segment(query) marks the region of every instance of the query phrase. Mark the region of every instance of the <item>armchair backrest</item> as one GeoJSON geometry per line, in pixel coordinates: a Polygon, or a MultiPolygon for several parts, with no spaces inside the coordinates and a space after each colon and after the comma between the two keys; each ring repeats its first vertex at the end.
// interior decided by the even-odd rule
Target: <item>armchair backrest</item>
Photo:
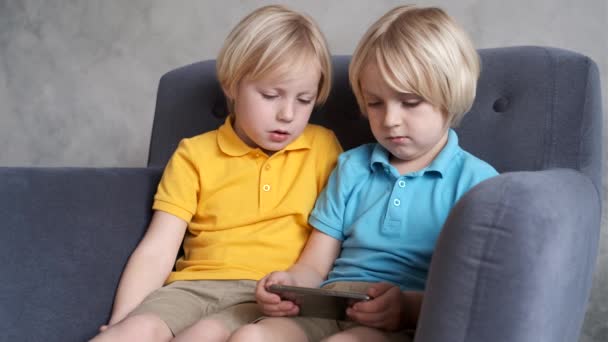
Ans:
{"type": "MultiPolygon", "coordinates": [[[[456,129],[459,135],[461,146],[492,165],[500,172],[566,168],[576,169],[588,175],[601,190],[602,120],[601,97],[598,67],[590,58],[574,52],[555,48],[523,46],[479,50],[482,66],[475,103],[456,129]]],[[[194,136],[219,127],[227,115],[224,97],[215,76],[215,61],[209,60],[181,67],[167,73],[160,79],[148,161],[148,166],[164,166],[182,138],[194,136]]],[[[366,142],[374,141],[367,123],[361,116],[348,82],[348,64],[351,56],[334,56],[334,80],[330,97],[325,105],[316,109],[310,121],[333,129],[345,150],[366,142]]]]}

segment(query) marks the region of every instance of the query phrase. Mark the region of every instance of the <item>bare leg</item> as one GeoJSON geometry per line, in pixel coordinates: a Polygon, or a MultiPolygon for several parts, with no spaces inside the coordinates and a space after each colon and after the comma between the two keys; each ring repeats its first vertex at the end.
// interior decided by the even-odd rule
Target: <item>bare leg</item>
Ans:
{"type": "Polygon", "coordinates": [[[372,341],[377,342],[388,341],[387,336],[380,330],[368,327],[358,326],[353,328],[342,331],[326,338],[321,341],[326,342],[363,342],[372,341]]]}
{"type": "Polygon", "coordinates": [[[223,342],[227,340],[231,333],[224,323],[218,320],[208,319],[201,319],[196,323],[177,334],[177,336],[171,341],[176,342],[200,341],[213,342],[223,342]]]}
{"type": "Polygon", "coordinates": [[[277,341],[304,342],[308,342],[308,339],[305,333],[299,325],[291,319],[285,318],[267,318],[255,324],[249,324],[242,327],[233,333],[228,341],[233,342],[268,342],[277,341]]]}
{"type": "Polygon", "coordinates": [[[132,342],[141,341],[154,341],[163,342],[170,341],[173,335],[167,324],[157,316],[146,314],[129,317],[114,325],[92,339],[91,342],[103,342],[110,341],[114,342],[119,341],[128,341],[132,342]]]}

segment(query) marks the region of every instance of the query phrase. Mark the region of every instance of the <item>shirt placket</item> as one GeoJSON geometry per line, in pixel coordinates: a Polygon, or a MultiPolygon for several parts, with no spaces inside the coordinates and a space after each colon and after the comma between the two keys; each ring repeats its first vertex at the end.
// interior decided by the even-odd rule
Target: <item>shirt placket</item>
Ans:
{"type": "Polygon", "coordinates": [[[259,190],[259,196],[260,210],[263,211],[273,207],[274,201],[276,197],[278,177],[277,178],[276,171],[277,171],[273,164],[274,159],[271,157],[269,158],[264,158],[260,165],[259,176],[259,182],[258,186],[259,190]]]}
{"type": "Polygon", "coordinates": [[[406,194],[407,184],[407,177],[401,176],[394,182],[391,193],[389,197],[384,222],[381,231],[384,235],[395,236],[401,235],[402,227],[403,227],[404,211],[408,203],[406,194]]]}

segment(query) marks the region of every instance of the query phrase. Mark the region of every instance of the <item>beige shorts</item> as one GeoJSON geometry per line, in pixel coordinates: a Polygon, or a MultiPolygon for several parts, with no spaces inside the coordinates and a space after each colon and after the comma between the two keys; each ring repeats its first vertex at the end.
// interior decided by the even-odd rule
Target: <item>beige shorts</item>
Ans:
{"type": "MultiPolygon", "coordinates": [[[[345,330],[360,326],[361,324],[351,321],[318,318],[298,316],[292,318],[303,330],[308,337],[308,341],[312,342],[317,341],[345,330]]],[[[322,287],[328,289],[362,293],[366,293],[368,288],[373,283],[363,282],[334,282],[322,287]]],[[[413,330],[403,330],[395,332],[382,332],[387,341],[397,341],[401,342],[413,340],[413,330]]]]}
{"type": "Polygon", "coordinates": [[[232,331],[258,318],[262,315],[257,306],[255,296],[256,281],[250,280],[197,280],[193,281],[176,281],[153,292],[147,298],[127,316],[132,316],[144,314],[152,314],[161,318],[175,335],[203,318],[208,319],[220,320],[232,331]]]}

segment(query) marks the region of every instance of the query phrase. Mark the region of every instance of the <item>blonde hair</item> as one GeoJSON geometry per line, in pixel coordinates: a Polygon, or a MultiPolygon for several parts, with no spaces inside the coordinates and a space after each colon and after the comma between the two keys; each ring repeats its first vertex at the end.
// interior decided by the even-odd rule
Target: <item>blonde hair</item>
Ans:
{"type": "Polygon", "coordinates": [[[443,112],[452,127],[456,125],[465,113],[470,110],[475,97],[480,68],[479,56],[467,34],[442,9],[434,7],[423,8],[409,5],[394,8],[385,14],[369,28],[357,46],[349,67],[350,83],[362,112],[365,113],[365,104],[361,90],[360,77],[364,67],[369,63],[376,63],[383,79],[393,89],[400,92],[410,92],[419,96],[443,112]]]}
{"type": "Polygon", "coordinates": [[[271,75],[279,77],[298,67],[305,67],[311,60],[317,61],[321,74],[316,100],[316,104],[322,104],[328,97],[331,86],[331,59],[325,38],[316,24],[310,17],[296,12],[279,5],[272,5],[259,8],[242,19],[227,37],[216,61],[217,77],[226,95],[230,112],[233,112],[234,104],[230,94],[235,94],[239,84],[245,78],[255,80],[271,75]]]}

